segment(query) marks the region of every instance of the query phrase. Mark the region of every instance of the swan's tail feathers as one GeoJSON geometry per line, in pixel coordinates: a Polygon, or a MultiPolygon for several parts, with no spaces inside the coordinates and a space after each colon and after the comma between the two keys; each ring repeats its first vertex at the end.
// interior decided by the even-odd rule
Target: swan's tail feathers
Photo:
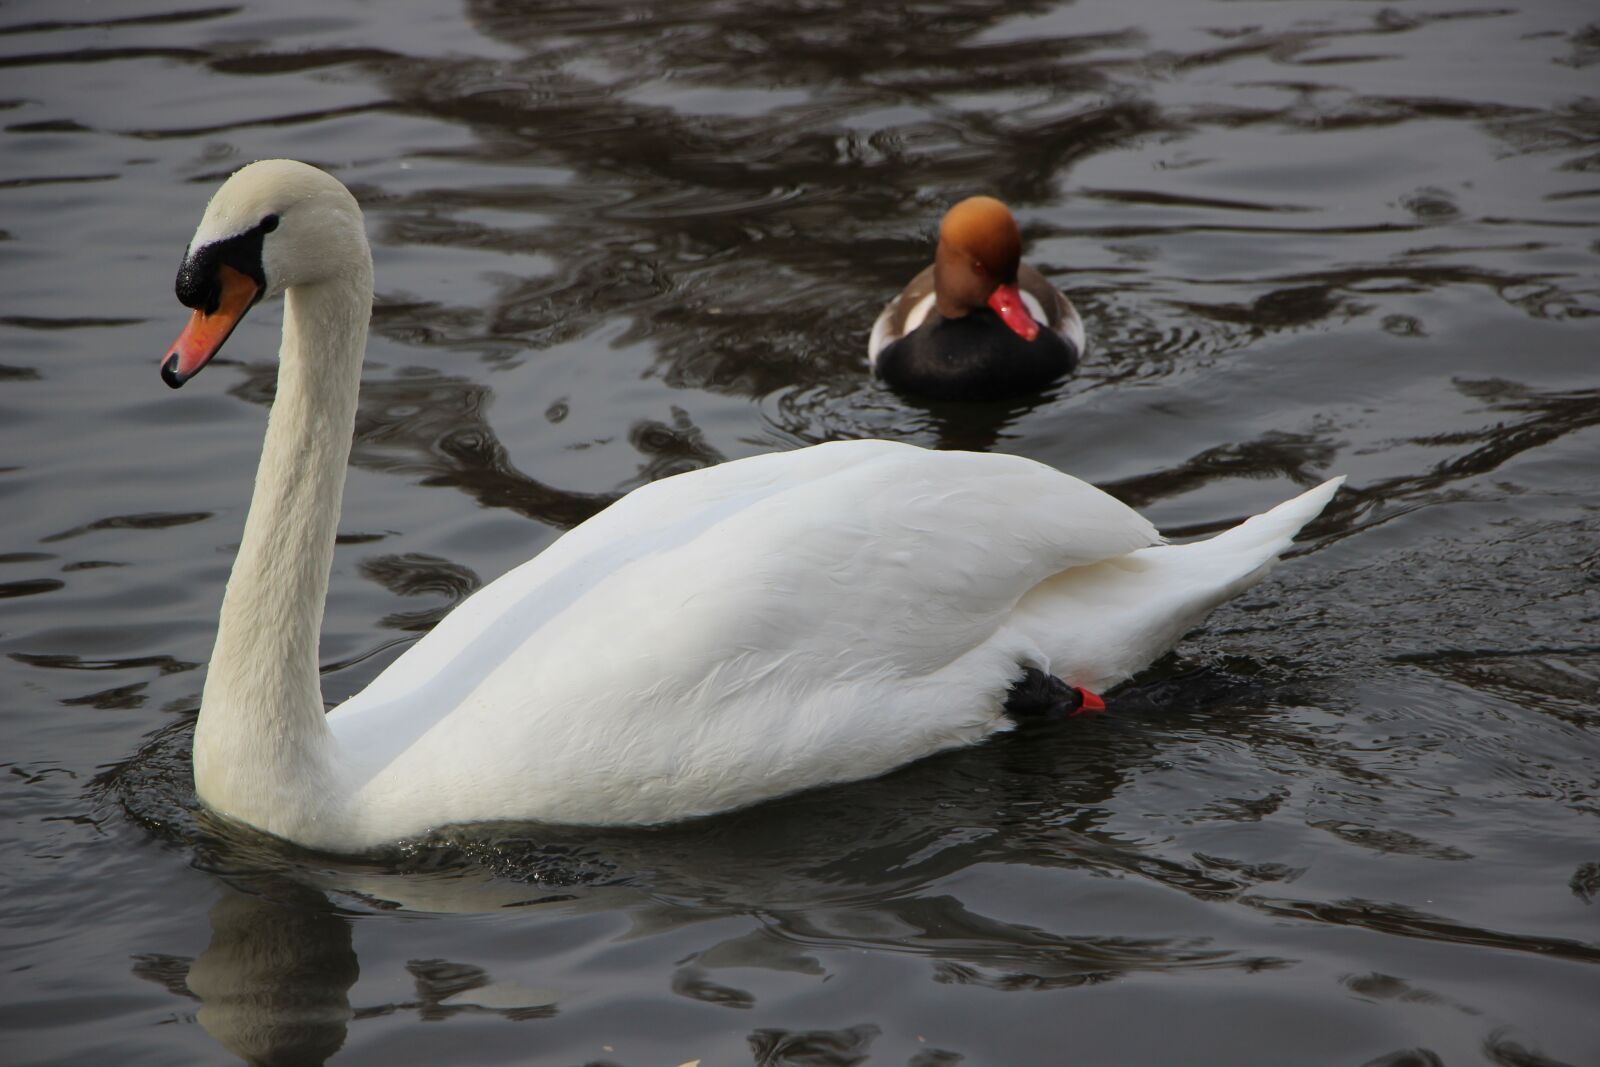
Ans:
{"type": "Polygon", "coordinates": [[[1179,545],[1161,546],[1138,553],[1158,558],[1164,567],[1171,567],[1176,586],[1189,586],[1191,607],[1181,614],[1193,615],[1190,625],[1197,624],[1211,609],[1258,583],[1291,545],[1294,537],[1303,527],[1320,514],[1346,479],[1341,475],[1249,519],[1239,525],[1203,541],[1179,545]]]}
{"type": "Polygon", "coordinates": [[[1339,476],[1205,541],[1145,548],[1100,564],[1066,570],[1039,584],[1022,599],[1014,616],[1015,623],[1048,655],[1053,669],[1071,684],[1100,691],[1130,677],[1160,656],[1217,606],[1257,583],[1290,545],[1294,536],[1324,509],[1345,479],[1339,476]]]}
{"type": "Polygon", "coordinates": [[[1204,546],[1208,553],[1221,555],[1259,556],[1260,562],[1270,563],[1290,547],[1293,537],[1306,525],[1320,514],[1346,480],[1346,476],[1340,475],[1249,519],[1237,526],[1196,545],[1179,547],[1196,548],[1204,546]]]}

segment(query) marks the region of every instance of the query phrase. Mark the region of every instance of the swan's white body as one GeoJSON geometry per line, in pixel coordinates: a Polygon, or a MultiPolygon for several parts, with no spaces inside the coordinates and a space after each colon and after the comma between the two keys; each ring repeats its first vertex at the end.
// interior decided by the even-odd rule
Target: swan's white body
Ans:
{"type": "Polygon", "coordinates": [[[287,289],[280,381],[245,533],[224,602],[194,744],[196,792],[214,810],[305,845],[339,851],[363,849],[451,824],[507,819],[596,824],[650,824],[721,811],[811,786],[863,778],[1009,728],[1001,704],[1025,665],[1053,672],[1076,686],[1107,687],[1143,668],[1220,602],[1255,582],[1337,489],[1337,478],[1204,543],[1168,547],[1139,515],[1093,487],[1025,458],[930,451],[886,441],[843,442],[747,459],[666,479],[637,490],[467,600],[360,693],[324,716],[318,685],[316,649],[370,307],[370,262],[356,204],[336,181],[304,165],[275,160],[245,168],[219,190],[191,247],[193,255],[277,212],[284,221],[261,255],[268,295],[287,289]],[[310,239],[322,242],[315,263],[297,252],[310,239]]]}

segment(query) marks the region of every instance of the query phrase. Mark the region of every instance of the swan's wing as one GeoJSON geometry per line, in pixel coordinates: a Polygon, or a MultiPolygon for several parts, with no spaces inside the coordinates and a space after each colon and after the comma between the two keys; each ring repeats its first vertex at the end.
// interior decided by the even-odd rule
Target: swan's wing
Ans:
{"type": "Polygon", "coordinates": [[[486,643],[504,646],[507,637],[528,637],[540,617],[553,614],[596,580],[636,559],[671,550],[675,543],[691,540],[722,518],[779,491],[796,488],[888,451],[914,448],[889,442],[863,440],[768,454],[683,473],[640,487],[557,539],[540,553],[471,595],[340,711],[353,711],[363,704],[405,697],[442,672],[463,670],[464,659],[483,663],[486,643]]]}
{"type": "Polygon", "coordinates": [[[743,576],[726,592],[736,617],[773,616],[771,639],[815,644],[818,654],[852,645],[858,664],[872,663],[903,674],[937,670],[989,636],[1028,588],[1056,572],[1121,555],[1159,541],[1154,529],[1133,511],[1091,486],[1037,463],[1019,457],[900,449],[879,451],[828,476],[774,494],[728,518],[698,547],[724,560],[742,556],[743,576]]]}
{"type": "Polygon", "coordinates": [[[1025,591],[1055,571],[1102,561],[1158,541],[1146,520],[1098,490],[1029,460],[993,455],[930,452],[889,442],[850,442],[745,460],[661,481],[635,492],[466,602],[368,688],[331,714],[364,801],[374,810],[415,803],[416,782],[429,782],[429,807],[416,818],[449,821],[502,817],[645,823],[723,809],[807,785],[864,777],[1005,727],[997,709],[1019,662],[1040,655],[1029,638],[1006,622],[1025,591]]]}
{"type": "Polygon", "coordinates": [[[563,702],[602,690],[617,695],[693,687],[737,654],[752,672],[770,669],[760,658],[833,657],[832,674],[871,669],[909,674],[936,671],[987,638],[1025,591],[1055,572],[1124,554],[1159,541],[1148,521],[1097,489],[1028,459],[999,455],[928,451],[887,441],[841,442],[739,461],[646,485],[564,536],[546,551],[471,597],[336,715],[398,700],[446,711],[475,695],[501,705],[534,687],[563,702]]]}

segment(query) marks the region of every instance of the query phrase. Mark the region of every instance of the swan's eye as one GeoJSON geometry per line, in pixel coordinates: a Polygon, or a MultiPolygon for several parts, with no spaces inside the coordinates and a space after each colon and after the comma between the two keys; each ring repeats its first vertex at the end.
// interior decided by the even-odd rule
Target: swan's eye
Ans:
{"type": "Polygon", "coordinates": [[[269,214],[263,218],[260,224],[260,228],[263,233],[269,233],[275,231],[278,227],[280,220],[278,214],[269,214]]]}
{"type": "Polygon", "coordinates": [[[974,273],[981,275],[987,275],[987,270],[982,261],[973,260],[972,267],[974,273]]]}

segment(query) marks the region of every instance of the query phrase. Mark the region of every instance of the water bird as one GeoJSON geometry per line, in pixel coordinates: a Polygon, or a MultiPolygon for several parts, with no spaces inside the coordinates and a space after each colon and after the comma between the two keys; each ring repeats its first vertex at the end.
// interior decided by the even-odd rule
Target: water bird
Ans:
{"type": "Polygon", "coordinates": [[[934,262],[920,273],[880,312],[869,337],[868,360],[876,375],[897,390],[937,400],[996,400],[1039,391],[1074,371],[1086,348],[1086,335],[1080,316],[1068,298],[1033,268],[1021,262],[1021,235],[1017,222],[1007,206],[992,197],[975,196],[953,205],[942,219],[934,262]]]}
{"type": "Polygon", "coordinates": [[[215,812],[309,848],[352,854],[456,824],[517,819],[567,824],[656,824],[719,812],[806,788],[863,778],[1009,730],[1019,715],[1079,713],[1100,703],[1092,691],[1131,677],[1222,601],[1254,583],[1338,489],[1336,478],[1203,543],[1166,546],[1148,521],[1110,496],[1051,467],[1013,455],[930,451],[882,439],[838,442],[748,458],[659,480],[637,489],[467,599],[353,697],[325,713],[318,677],[318,646],[374,290],[372,261],[359,205],[338,179],[303,163],[275,159],[244,166],[215,192],[181,263],[175,290],[193,315],[160,364],[167,385],[182,386],[214,356],[243,316],[264,298],[285,297],[277,386],[245,527],[225,594],[193,739],[195,792],[215,812]]]}

